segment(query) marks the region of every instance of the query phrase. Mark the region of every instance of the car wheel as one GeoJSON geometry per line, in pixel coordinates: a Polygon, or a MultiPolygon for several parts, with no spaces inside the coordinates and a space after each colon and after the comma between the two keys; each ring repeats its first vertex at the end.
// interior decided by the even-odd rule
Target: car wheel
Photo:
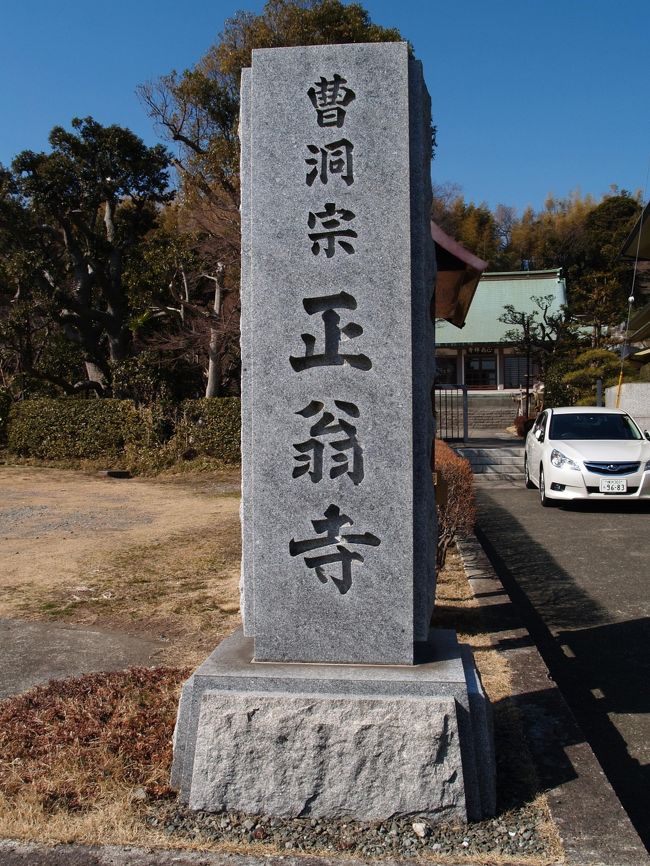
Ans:
{"type": "Polygon", "coordinates": [[[553,507],[555,504],[555,502],[547,497],[545,489],[545,484],[543,467],[540,463],[539,476],[539,492],[541,505],[544,507],[553,507]]]}
{"type": "Polygon", "coordinates": [[[533,482],[530,477],[529,468],[527,458],[525,455],[524,461],[524,465],[525,485],[527,489],[531,489],[535,486],[533,482]]]}

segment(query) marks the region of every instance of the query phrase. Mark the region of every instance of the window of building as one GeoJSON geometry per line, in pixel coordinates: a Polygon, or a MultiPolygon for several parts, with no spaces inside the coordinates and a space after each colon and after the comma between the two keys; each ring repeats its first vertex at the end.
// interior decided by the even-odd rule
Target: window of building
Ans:
{"type": "Polygon", "coordinates": [[[520,388],[525,389],[528,375],[530,376],[529,384],[530,386],[539,378],[539,364],[531,359],[530,364],[530,373],[528,373],[526,357],[521,355],[506,355],[504,358],[504,387],[507,389],[513,389],[520,388]]]}
{"type": "Polygon", "coordinates": [[[465,359],[465,384],[471,388],[496,388],[497,383],[496,376],[496,356],[493,352],[492,354],[486,354],[468,355],[465,359]]]}

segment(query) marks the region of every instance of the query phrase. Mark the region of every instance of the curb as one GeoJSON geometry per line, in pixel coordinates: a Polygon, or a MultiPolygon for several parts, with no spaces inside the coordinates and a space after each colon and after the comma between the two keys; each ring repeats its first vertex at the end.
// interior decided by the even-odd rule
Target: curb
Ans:
{"type": "Polygon", "coordinates": [[[650,857],[613,790],[576,720],[553,680],[520,616],[477,538],[471,536],[458,542],[458,547],[473,594],[486,615],[495,649],[504,655],[510,667],[513,684],[513,697],[519,710],[527,741],[536,767],[541,789],[546,795],[550,811],[564,845],[566,866],[643,866],[650,863],[650,857]]]}
{"type": "MultiPolygon", "coordinates": [[[[327,858],[306,855],[300,856],[273,855],[261,856],[222,853],[186,852],[175,850],[155,850],[132,847],[108,846],[59,845],[51,848],[41,844],[0,841],[0,861],[3,866],[368,866],[372,864],[379,866],[423,866],[424,861],[428,866],[442,866],[431,859],[426,861],[420,859],[404,860],[387,859],[363,860],[343,857],[327,858]]],[[[486,866],[466,860],[462,860],[462,866],[486,866]]],[[[449,860],[444,860],[444,866],[453,866],[449,860]]]]}

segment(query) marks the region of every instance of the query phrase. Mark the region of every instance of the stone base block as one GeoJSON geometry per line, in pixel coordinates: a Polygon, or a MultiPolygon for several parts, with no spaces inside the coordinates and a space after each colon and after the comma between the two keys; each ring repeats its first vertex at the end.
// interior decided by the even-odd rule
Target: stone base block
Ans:
{"type": "Polygon", "coordinates": [[[392,814],[427,813],[465,819],[465,809],[462,766],[454,699],[448,698],[428,700],[403,698],[311,697],[279,693],[227,693],[211,690],[204,694],[199,718],[193,777],[189,802],[191,808],[208,811],[239,810],[254,814],[265,813],[287,817],[350,818],[358,820],[378,820],[392,814]]]}
{"type": "Polygon", "coordinates": [[[494,813],[494,760],[489,708],[469,651],[460,648],[452,631],[434,631],[429,642],[418,647],[420,663],[413,666],[377,666],[258,663],[252,660],[252,642],[239,632],[224,641],[184,685],[175,732],[172,783],[191,808],[214,812],[232,810],[281,816],[348,817],[357,820],[380,820],[394,815],[427,814],[432,820],[479,819],[494,813]]]}

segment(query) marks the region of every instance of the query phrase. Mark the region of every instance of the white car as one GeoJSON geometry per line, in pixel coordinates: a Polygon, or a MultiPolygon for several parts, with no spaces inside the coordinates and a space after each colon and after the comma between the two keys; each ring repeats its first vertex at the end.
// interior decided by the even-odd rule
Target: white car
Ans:
{"type": "Polygon", "coordinates": [[[642,432],[632,418],[622,410],[599,407],[563,407],[547,409],[540,414],[526,438],[525,449],[525,478],[527,487],[538,487],[542,506],[550,506],[562,501],[581,500],[650,500],[650,432],[642,432]]]}

